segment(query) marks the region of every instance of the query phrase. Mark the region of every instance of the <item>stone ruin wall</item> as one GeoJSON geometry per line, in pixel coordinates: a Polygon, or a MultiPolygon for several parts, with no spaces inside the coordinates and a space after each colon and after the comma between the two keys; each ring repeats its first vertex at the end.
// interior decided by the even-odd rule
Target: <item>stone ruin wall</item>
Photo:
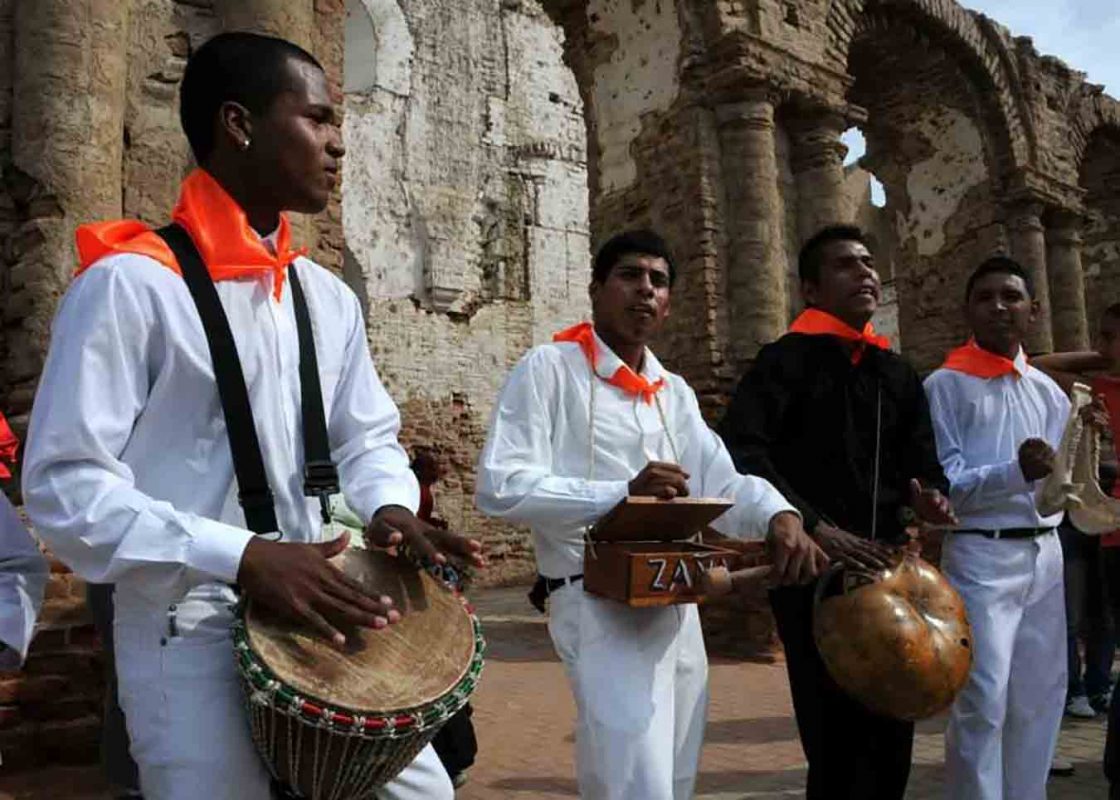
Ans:
{"type": "Polygon", "coordinates": [[[317,259],[343,276],[364,302],[375,361],[403,413],[407,446],[434,445],[448,474],[437,492],[438,508],[453,524],[484,536],[496,565],[487,580],[512,580],[532,570],[525,534],[485,520],[472,510],[473,467],[496,392],[509,368],[526,349],[585,313],[589,247],[623,226],[652,225],[666,233],[682,266],[670,325],[657,346],[667,362],[692,382],[713,420],[758,347],[779,335],[798,308],[795,259],[798,241],[827,221],[856,220],[873,231],[888,298],[881,325],[921,369],[928,369],[964,334],[958,315],[963,276],[981,257],[1004,250],[1025,262],[1046,292],[1046,314],[1031,339],[1032,350],[1084,346],[1103,306],[1120,299],[1120,119],[1117,104],[1072,69],[987,19],[944,0],[284,0],[0,0],[0,404],[21,430],[32,398],[53,309],[73,267],[72,230],[79,221],[128,215],[162,222],[190,161],[177,121],[175,88],[190,49],[218,30],[247,26],[278,33],[308,46],[325,63],[344,110],[345,164],[343,187],[326,214],[296,224],[317,259]],[[860,165],[844,166],[843,131],[860,127],[868,146],[860,165]],[[870,174],[886,188],[887,208],[875,209],[867,200],[870,174]]]}
{"type": "Polygon", "coordinates": [[[483,517],[473,507],[474,471],[494,400],[509,370],[527,349],[586,316],[589,250],[585,136],[581,101],[573,74],[563,63],[562,34],[535,2],[492,3],[487,0],[351,0],[348,19],[347,48],[343,217],[347,246],[344,268],[367,302],[371,347],[379,372],[402,410],[405,446],[434,446],[447,473],[436,489],[437,511],[456,527],[484,538],[492,564],[484,580],[498,582],[528,577],[533,567],[526,534],[483,517]]]}

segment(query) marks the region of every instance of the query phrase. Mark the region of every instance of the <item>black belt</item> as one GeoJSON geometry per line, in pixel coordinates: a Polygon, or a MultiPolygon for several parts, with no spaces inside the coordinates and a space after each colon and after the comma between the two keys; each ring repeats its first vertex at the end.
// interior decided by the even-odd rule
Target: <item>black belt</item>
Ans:
{"type": "Polygon", "coordinates": [[[579,574],[563,578],[548,578],[538,574],[537,579],[528,595],[530,603],[541,613],[545,613],[545,601],[549,595],[566,585],[571,585],[583,579],[583,575],[579,574]]]}
{"type": "Polygon", "coordinates": [[[961,529],[954,532],[958,534],[978,534],[990,539],[1024,539],[1035,538],[1052,532],[1054,529],[1049,527],[1043,528],[1018,527],[992,530],[970,529],[961,529]]]}

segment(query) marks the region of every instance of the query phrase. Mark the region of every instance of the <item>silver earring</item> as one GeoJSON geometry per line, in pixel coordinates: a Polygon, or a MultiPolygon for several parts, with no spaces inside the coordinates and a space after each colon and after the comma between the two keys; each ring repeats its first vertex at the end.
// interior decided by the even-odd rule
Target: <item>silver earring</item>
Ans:
{"type": "Polygon", "coordinates": [[[247,150],[250,146],[250,140],[247,138],[240,143],[241,145],[241,149],[243,150],[247,150]]]}

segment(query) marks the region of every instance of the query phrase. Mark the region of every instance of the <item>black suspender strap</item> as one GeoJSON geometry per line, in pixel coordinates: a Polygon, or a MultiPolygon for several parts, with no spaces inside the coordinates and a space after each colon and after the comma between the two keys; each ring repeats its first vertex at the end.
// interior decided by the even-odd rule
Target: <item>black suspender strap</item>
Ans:
{"type": "Polygon", "coordinates": [[[239,501],[242,506],[248,528],[256,533],[270,533],[279,531],[274,505],[274,499],[268,482],[243,372],[230,327],[213,282],[189,234],[177,224],[172,224],[156,231],[172,250],[179,264],[181,272],[197,308],[207,339],[226,425],[239,492],[239,501]]]}
{"type": "MultiPolygon", "coordinates": [[[[229,325],[212,279],[188,233],[175,223],[156,231],[167,243],[176,257],[203,324],[212,358],[239,488],[239,497],[249,529],[257,533],[271,533],[279,530],[274,507],[274,498],[268,484],[243,372],[229,325]]],[[[323,522],[330,522],[329,496],[339,491],[339,477],[331,456],[311,320],[305,296],[296,270],[289,267],[288,276],[291,286],[298,339],[302,421],[305,463],[304,476],[304,495],[318,497],[323,522]]]]}
{"type": "Polygon", "coordinates": [[[288,275],[291,287],[299,346],[299,362],[302,420],[305,465],[304,470],[304,495],[318,497],[323,522],[329,522],[331,518],[329,501],[330,495],[339,492],[339,477],[331,456],[313,334],[306,299],[296,270],[289,268],[288,275]]]}

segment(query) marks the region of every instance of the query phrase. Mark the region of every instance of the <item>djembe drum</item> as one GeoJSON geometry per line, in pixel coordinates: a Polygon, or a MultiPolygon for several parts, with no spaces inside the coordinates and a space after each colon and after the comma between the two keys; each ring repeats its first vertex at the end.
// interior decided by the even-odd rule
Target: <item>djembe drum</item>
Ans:
{"type": "Polygon", "coordinates": [[[235,649],[255,746],[273,776],[309,800],[362,800],[400,773],[430,741],[441,726],[467,702],[481,673],[484,644],[478,622],[458,593],[406,561],[381,552],[350,549],[332,559],[347,575],[380,594],[391,596],[402,620],[381,630],[348,630],[345,649],[335,648],[310,629],[297,628],[250,604],[234,627],[235,649]]]}

